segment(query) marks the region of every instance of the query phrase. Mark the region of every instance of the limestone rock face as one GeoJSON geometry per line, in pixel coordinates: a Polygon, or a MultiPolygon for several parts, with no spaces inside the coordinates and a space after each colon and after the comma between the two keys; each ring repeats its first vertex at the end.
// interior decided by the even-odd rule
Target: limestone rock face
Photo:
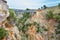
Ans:
{"type": "Polygon", "coordinates": [[[6,20],[9,15],[9,12],[7,2],[4,0],[0,0],[0,28],[1,26],[8,32],[7,36],[2,39],[3,40],[20,40],[20,37],[18,28],[15,26],[10,25],[10,23],[6,24],[6,20]]]}
{"type": "Polygon", "coordinates": [[[8,6],[6,2],[7,1],[1,0],[0,1],[0,23],[6,20],[6,19],[9,15],[8,6]]]}

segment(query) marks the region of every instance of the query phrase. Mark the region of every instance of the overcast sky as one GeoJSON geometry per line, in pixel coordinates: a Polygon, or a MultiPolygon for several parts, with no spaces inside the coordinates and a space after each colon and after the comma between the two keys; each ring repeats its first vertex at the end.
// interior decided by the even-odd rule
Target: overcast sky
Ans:
{"type": "Polygon", "coordinates": [[[21,9],[27,9],[25,8],[35,9],[39,8],[44,5],[49,6],[47,7],[58,5],[56,4],[60,3],[60,0],[7,0],[8,4],[10,8],[21,9]]]}

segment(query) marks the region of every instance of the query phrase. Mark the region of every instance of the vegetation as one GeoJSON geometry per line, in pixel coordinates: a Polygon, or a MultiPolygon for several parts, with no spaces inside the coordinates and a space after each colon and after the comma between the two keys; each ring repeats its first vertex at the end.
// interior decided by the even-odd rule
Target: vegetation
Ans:
{"type": "Polygon", "coordinates": [[[26,10],[31,10],[28,8],[26,8],[26,10]]]}
{"type": "Polygon", "coordinates": [[[48,7],[45,5],[43,5],[43,8],[46,9],[48,7]]]}
{"type": "Polygon", "coordinates": [[[41,10],[39,7],[38,10],[41,10]]]}
{"type": "Polygon", "coordinates": [[[53,13],[51,10],[47,12],[49,13],[46,14],[47,19],[50,20],[48,19],[53,19],[54,14],[53,13]]]}
{"type": "Polygon", "coordinates": [[[58,15],[54,15],[56,16],[54,17],[57,22],[60,22],[60,13],[56,14],[58,15]]]}
{"type": "Polygon", "coordinates": [[[57,29],[56,30],[56,34],[60,34],[60,22],[56,27],[57,29]]]}
{"type": "Polygon", "coordinates": [[[4,28],[0,28],[0,40],[4,38],[7,34],[6,30],[4,28]]]}
{"type": "MultiPolygon", "coordinates": [[[[33,22],[31,23],[27,22],[27,19],[31,18],[31,14],[28,12],[23,13],[23,17],[22,17],[18,19],[16,17],[16,15],[15,15],[13,10],[8,11],[10,12],[10,16],[8,17],[9,21],[11,18],[13,22],[15,19],[16,22],[15,23],[19,30],[20,31],[22,31],[23,35],[21,36],[25,38],[23,39],[22,37],[22,40],[24,40],[26,38],[27,40],[26,33],[29,27],[33,26],[32,25],[36,28],[36,33],[41,33],[40,23],[39,25],[37,22],[33,22]],[[17,19],[17,20],[16,21],[16,19],[17,19]]],[[[60,13],[56,14],[58,15],[53,14],[53,11],[51,10],[47,12],[46,17],[48,20],[52,19],[57,22],[60,23],[60,13]]],[[[56,30],[60,29],[60,25],[59,25],[55,27],[58,29],[56,30]]],[[[42,31],[47,31],[49,30],[45,28],[41,28],[44,30],[42,31]]],[[[57,35],[59,33],[60,35],[60,31],[56,31],[57,35]]],[[[45,4],[44,7],[45,10],[47,8],[45,4]]],[[[31,9],[27,9],[25,10],[29,10],[31,9]]],[[[40,9],[40,8],[39,7],[39,9],[40,9]]]]}
{"type": "MultiPolygon", "coordinates": [[[[60,13],[56,14],[52,14],[54,13],[51,11],[50,11],[46,14],[46,18],[49,20],[52,19],[56,22],[59,24],[56,26],[55,32],[56,34],[60,34],[60,13]]],[[[48,36],[48,40],[49,40],[49,34],[48,36]]]]}
{"type": "Polygon", "coordinates": [[[29,13],[24,13],[22,18],[18,19],[18,23],[17,21],[16,26],[17,26],[19,30],[23,30],[21,31],[25,33],[28,29],[29,26],[33,25],[37,27],[36,31],[37,30],[38,33],[40,30],[39,24],[35,23],[37,22],[30,23],[26,23],[27,19],[31,17],[31,14],[29,13]]]}
{"type": "Polygon", "coordinates": [[[8,18],[6,19],[10,21],[12,20],[14,23],[16,21],[16,17],[15,13],[11,8],[9,11],[10,14],[8,18]]]}
{"type": "Polygon", "coordinates": [[[60,10],[60,4],[59,2],[58,7],[60,10]]]}
{"type": "Polygon", "coordinates": [[[41,32],[41,30],[40,26],[37,22],[34,22],[30,24],[34,26],[35,26],[36,30],[37,33],[41,32]]]}
{"type": "Polygon", "coordinates": [[[58,24],[57,27],[57,29],[60,29],[60,24],[58,24]]]}
{"type": "Polygon", "coordinates": [[[52,11],[48,11],[47,15],[46,13],[46,17],[49,21],[49,19],[53,19],[58,22],[60,22],[60,13],[56,14],[57,15],[53,14],[53,12],[52,11]]]}
{"type": "Polygon", "coordinates": [[[9,17],[12,18],[16,17],[15,13],[11,8],[9,11],[10,14],[9,17]]]}
{"type": "Polygon", "coordinates": [[[60,34],[60,31],[56,31],[56,34],[60,34]]]}
{"type": "Polygon", "coordinates": [[[21,29],[24,33],[26,30],[28,25],[24,23],[28,20],[27,19],[31,17],[30,13],[28,12],[26,13],[25,13],[22,15],[24,16],[19,19],[18,20],[16,24],[20,31],[21,29]]]}
{"type": "MultiPolygon", "coordinates": [[[[28,12],[24,13],[23,12],[23,17],[19,18],[16,23],[17,28],[18,26],[19,31],[22,31],[21,38],[23,40],[27,39],[25,40],[27,40],[28,36],[28,33],[26,33],[29,29],[30,26],[31,28],[32,24],[35,28],[36,26],[36,31],[37,33],[41,32],[40,26],[37,22],[33,22],[31,23],[26,21],[30,18],[31,18],[31,14],[28,12]]],[[[30,35],[29,34],[29,36],[30,36],[30,35]]]]}

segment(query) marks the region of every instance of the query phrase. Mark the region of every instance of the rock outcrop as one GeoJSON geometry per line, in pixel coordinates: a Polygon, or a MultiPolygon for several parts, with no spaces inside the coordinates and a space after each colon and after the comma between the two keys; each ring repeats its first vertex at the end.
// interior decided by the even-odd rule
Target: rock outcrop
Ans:
{"type": "Polygon", "coordinates": [[[9,15],[9,8],[7,4],[7,1],[4,0],[0,0],[0,28],[1,26],[8,32],[7,36],[2,39],[3,40],[20,40],[20,37],[18,29],[15,25],[13,27],[10,23],[6,24],[7,22],[6,23],[7,18],[9,15]]]}

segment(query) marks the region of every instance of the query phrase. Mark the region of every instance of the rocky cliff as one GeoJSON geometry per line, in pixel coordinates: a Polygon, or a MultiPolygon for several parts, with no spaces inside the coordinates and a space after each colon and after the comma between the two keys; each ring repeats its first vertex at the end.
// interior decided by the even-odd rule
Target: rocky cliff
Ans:
{"type": "MultiPolygon", "coordinates": [[[[7,18],[9,15],[9,9],[6,1],[4,0],[0,0],[0,29],[2,27],[3,28],[7,31],[7,35],[4,37],[2,37],[4,38],[0,40],[20,40],[20,37],[18,29],[16,26],[12,26],[9,22],[7,24],[7,18]]],[[[2,34],[1,33],[1,35],[2,35],[2,34]]],[[[1,36],[0,35],[0,37],[1,37],[1,36]]]]}

